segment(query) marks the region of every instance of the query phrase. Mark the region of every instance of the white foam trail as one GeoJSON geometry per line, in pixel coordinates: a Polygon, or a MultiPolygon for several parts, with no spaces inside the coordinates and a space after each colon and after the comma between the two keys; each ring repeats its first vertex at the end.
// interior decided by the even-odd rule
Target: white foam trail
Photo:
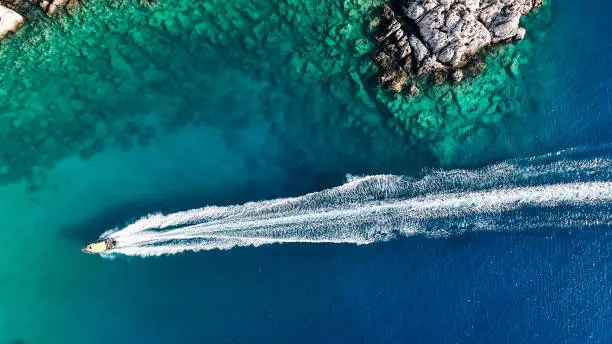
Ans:
{"type": "Polygon", "coordinates": [[[473,171],[461,170],[431,173],[417,180],[394,175],[382,175],[350,178],[346,184],[330,189],[293,198],[287,198],[222,207],[212,206],[165,215],[156,213],[143,218],[115,232],[104,234],[116,239],[118,247],[111,252],[137,256],[146,256],[212,249],[228,249],[238,246],[258,246],[263,244],[297,242],[365,244],[389,239],[397,235],[410,235],[445,236],[472,230],[532,229],[549,226],[560,227],[599,225],[612,225],[610,210],[612,199],[612,160],[604,155],[586,160],[565,160],[549,161],[547,156],[497,164],[487,168],[473,171]]]}

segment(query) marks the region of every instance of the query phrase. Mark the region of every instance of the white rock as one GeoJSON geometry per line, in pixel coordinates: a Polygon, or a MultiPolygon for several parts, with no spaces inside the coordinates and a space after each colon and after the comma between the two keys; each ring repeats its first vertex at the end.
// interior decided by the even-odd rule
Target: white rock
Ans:
{"type": "Polygon", "coordinates": [[[46,12],[46,14],[50,16],[56,12],[58,8],[62,7],[68,1],[66,0],[44,0],[39,3],[39,4],[42,9],[46,12]]]}
{"type": "Polygon", "coordinates": [[[446,18],[446,21],[443,27],[443,30],[450,32],[454,31],[457,26],[460,22],[461,18],[457,12],[453,11],[452,11],[450,12],[449,12],[446,18]]]}
{"type": "Polygon", "coordinates": [[[16,12],[12,10],[0,5],[0,39],[5,38],[9,33],[17,31],[25,22],[22,16],[16,12]]]}
{"type": "Polygon", "coordinates": [[[484,6],[481,7],[478,11],[478,19],[484,26],[489,27],[493,21],[501,11],[503,7],[503,4],[499,2],[494,2],[492,3],[488,3],[484,6]]]}
{"type": "Polygon", "coordinates": [[[500,13],[494,20],[491,25],[489,29],[492,35],[492,42],[496,43],[500,41],[512,38],[516,36],[521,16],[521,14],[517,12],[509,12],[505,13],[500,13]]]}
{"type": "Polygon", "coordinates": [[[429,56],[429,52],[427,48],[423,42],[413,35],[411,35],[409,39],[409,44],[411,48],[412,53],[414,57],[417,61],[418,62],[422,61],[428,54],[429,56]]]}
{"type": "Polygon", "coordinates": [[[520,26],[517,30],[516,36],[513,38],[516,40],[520,40],[524,39],[524,38],[526,34],[526,29],[521,27],[520,26]]]}
{"type": "Polygon", "coordinates": [[[519,27],[520,17],[541,5],[541,0],[403,0],[402,13],[397,15],[390,7],[385,7],[386,16],[393,19],[384,30],[387,36],[394,35],[392,40],[384,42],[384,50],[393,52],[394,63],[389,63],[382,67],[388,69],[392,66],[398,66],[409,74],[425,75],[434,72],[453,70],[452,79],[458,81],[463,78],[463,73],[459,68],[480,50],[489,45],[513,39],[517,40],[524,39],[526,29],[519,27]],[[394,21],[402,22],[400,18],[409,23],[398,28],[394,21]],[[413,32],[414,27],[419,32],[413,32]]]}
{"type": "Polygon", "coordinates": [[[514,3],[514,7],[516,11],[517,11],[522,15],[524,15],[528,13],[532,10],[534,5],[534,1],[532,0],[516,0],[514,3]]]}
{"type": "Polygon", "coordinates": [[[424,1],[423,2],[423,8],[424,8],[426,12],[428,12],[435,8],[439,5],[437,0],[426,0],[424,1]]]}
{"type": "Polygon", "coordinates": [[[480,8],[480,0],[465,0],[465,5],[470,11],[475,12],[480,8]]]}
{"type": "Polygon", "coordinates": [[[460,34],[461,39],[460,40],[466,48],[465,54],[469,55],[473,55],[482,48],[490,44],[491,42],[491,35],[487,29],[478,21],[466,23],[466,24],[460,34]]]}
{"type": "Polygon", "coordinates": [[[452,75],[453,81],[457,82],[457,83],[462,81],[464,75],[462,70],[458,69],[454,71],[453,70],[451,77],[452,75]]]}
{"type": "Polygon", "coordinates": [[[465,52],[467,49],[465,45],[459,44],[458,44],[453,57],[450,62],[450,65],[454,67],[458,66],[462,60],[464,56],[466,56],[465,52]]]}
{"type": "Polygon", "coordinates": [[[437,57],[438,61],[443,62],[441,63],[449,64],[453,58],[456,52],[456,47],[452,45],[450,45],[441,50],[437,57]]]}
{"type": "Polygon", "coordinates": [[[404,13],[406,17],[415,21],[418,21],[422,17],[425,12],[425,9],[419,4],[415,2],[413,2],[407,7],[405,7],[404,13]]]}
{"type": "Polygon", "coordinates": [[[419,75],[424,75],[440,70],[442,70],[447,69],[442,64],[432,57],[426,57],[423,61],[417,73],[419,75]]]}
{"type": "Polygon", "coordinates": [[[460,8],[446,10],[440,6],[424,15],[418,23],[419,30],[424,42],[429,50],[433,53],[438,53],[445,49],[445,52],[440,54],[442,58],[441,62],[448,63],[456,54],[459,61],[465,54],[472,55],[485,46],[491,44],[491,35],[485,26],[477,20],[474,14],[468,11],[463,11],[459,12],[460,8]],[[460,49],[463,45],[464,49],[460,49]]]}

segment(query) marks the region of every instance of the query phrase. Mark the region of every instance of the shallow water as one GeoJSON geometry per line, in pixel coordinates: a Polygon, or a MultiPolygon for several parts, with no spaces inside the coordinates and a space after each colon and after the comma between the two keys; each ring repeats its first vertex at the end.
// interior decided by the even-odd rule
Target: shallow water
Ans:
{"type": "MultiPolygon", "coordinates": [[[[225,205],[298,195],[342,184],[346,173],[421,175],[433,166],[477,167],[505,158],[530,156],[574,146],[591,146],[612,141],[611,71],[607,1],[593,1],[587,6],[569,1],[551,1],[547,10],[526,19],[529,39],[508,50],[525,51],[519,78],[495,77],[494,63],[481,81],[500,80],[496,87],[506,86],[500,97],[507,100],[508,111],[478,112],[448,119],[448,125],[419,141],[398,126],[384,101],[374,107],[367,105],[350,73],[355,55],[352,43],[366,34],[350,31],[350,39],[318,49],[322,31],[342,36],[342,23],[364,20],[346,14],[357,2],[308,6],[304,1],[281,6],[262,1],[228,6],[225,2],[192,2],[171,0],[149,10],[131,2],[120,8],[108,7],[106,2],[85,4],[74,16],[57,21],[33,18],[30,25],[0,46],[3,102],[0,106],[0,146],[4,186],[0,190],[0,239],[8,244],[0,254],[0,343],[21,339],[27,343],[82,343],[87,335],[88,343],[247,342],[394,342],[417,341],[460,342],[608,342],[610,244],[609,227],[554,229],[516,233],[475,233],[442,239],[414,237],[366,246],[287,244],[193,253],[153,259],[123,258],[108,260],[80,253],[81,246],[104,231],[156,211],[171,212],[209,205],[225,205]],[[293,73],[285,69],[297,47],[306,61],[343,61],[327,74],[293,73]],[[298,8],[312,19],[283,20],[266,16],[276,11],[291,18],[285,7],[298,8]],[[243,18],[243,12],[267,13],[238,31],[240,20],[227,25],[227,18],[243,18]],[[250,27],[264,21],[264,33],[282,26],[278,39],[265,38],[250,27]],[[253,35],[255,49],[231,49],[253,35]],[[179,13],[195,13],[181,23],[179,13]],[[176,19],[177,27],[163,23],[168,18],[176,19]],[[138,40],[144,31],[149,39],[138,40]]],[[[406,103],[418,110],[437,102],[443,91],[433,89],[427,99],[406,103]]],[[[364,76],[364,88],[371,99],[375,93],[364,76]]]]}

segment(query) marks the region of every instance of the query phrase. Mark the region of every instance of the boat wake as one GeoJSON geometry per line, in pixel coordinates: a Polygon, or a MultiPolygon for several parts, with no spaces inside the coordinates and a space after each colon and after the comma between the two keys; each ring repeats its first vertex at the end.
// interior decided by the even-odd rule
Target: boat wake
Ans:
{"type": "Polygon", "coordinates": [[[612,225],[612,147],[601,146],[589,149],[573,149],[531,158],[504,162],[479,170],[458,170],[431,172],[418,179],[392,175],[380,175],[360,177],[349,176],[347,183],[330,189],[301,196],[222,207],[212,206],[169,214],[153,214],[142,218],[121,229],[104,233],[102,238],[113,237],[117,243],[115,248],[108,253],[136,256],[151,256],[212,249],[228,249],[238,246],[256,246],[275,243],[342,243],[365,244],[387,240],[399,236],[421,235],[433,237],[443,237],[476,230],[530,230],[547,227],[562,228],[612,225]]]}

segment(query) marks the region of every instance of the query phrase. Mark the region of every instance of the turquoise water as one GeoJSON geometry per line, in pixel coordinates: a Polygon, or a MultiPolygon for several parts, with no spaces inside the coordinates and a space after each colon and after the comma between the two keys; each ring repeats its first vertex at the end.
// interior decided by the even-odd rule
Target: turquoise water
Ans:
{"type": "MultiPolygon", "coordinates": [[[[416,175],[437,167],[480,167],[502,159],[531,156],[575,146],[591,147],[612,141],[611,80],[608,3],[594,0],[588,8],[569,1],[555,1],[527,19],[528,40],[497,51],[499,60],[521,58],[520,79],[492,60],[482,79],[449,94],[443,88],[433,89],[421,100],[393,102],[370,87],[367,54],[359,55],[364,37],[368,38],[366,12],[376,10],[377,2],[310,3],[306,2],[192,2],[173,0],[148,9],[130,1],[118,9],[105,2],[84,4],[74,15],[52,20],[30,14],[28,26],[0,46],[3,102],[0,106],[0,210],[0,239],[7,244],[0,254],[0,343],[83,343],[86,336],[96,333],[87,343],[260,342],[366,341],[371,342],[433,341],[608,342],[605,324],[610,318],[608,279],[610,244],[607,226],[586,229],[581,226],[520,233],[480,232],[443,239],[412,237],[366,246],[322,244],[286,244],[193,253],[150,259],[120,257],[110,260],[80,253],[81,246],[110,228],[120,227],[148,213],[177,211],[209,205],[226,205],[305,194],[343,184],[346,173],[416,175]],[[423,108],[445,125],[423,128],[418,125],[423,108]],[[461,98],[471,110],[452,112],[448,97],[461,98]],[[482,91],[504,105],[491,108],[492,101],[480,103],[482,91]]],[[[555,208],[551,218],[568,210],[555,208]]]]}

